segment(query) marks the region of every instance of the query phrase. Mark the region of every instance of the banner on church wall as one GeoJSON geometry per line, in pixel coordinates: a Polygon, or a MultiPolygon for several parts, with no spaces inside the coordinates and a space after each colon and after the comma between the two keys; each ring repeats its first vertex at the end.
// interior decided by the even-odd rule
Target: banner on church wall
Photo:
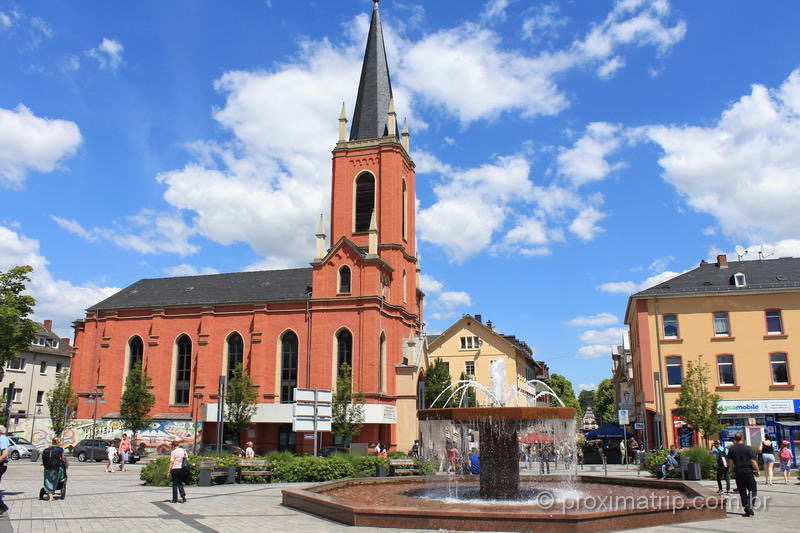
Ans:
{"type": "MultiPolygon", "coordinates": [[[[137,435],[136,447],[149,453],[168,454],[173,441],[177,440],[183,444],[187,444],[202,440],[202,423],[198,423],[195,434],[195,422],[183,420],[176,421],[166,420],[158,420],[151,423],[149,427],[137,435]]],[[[117,419],[111,420],[97,420],[96,424],[92,419],[79,419],[62,435],[62,446],[68,449],[77,445],[81,440],[93,437],[103,439],[121,439],[122,433],[131,433],[123,429],[121,421],[117,419]]],[[[48,446],[54,435],[50,429],[50,418],[20,419],[19,424],[10,424],[9,433],[29,439],[38,449],[43,449],[48,446]]]]}

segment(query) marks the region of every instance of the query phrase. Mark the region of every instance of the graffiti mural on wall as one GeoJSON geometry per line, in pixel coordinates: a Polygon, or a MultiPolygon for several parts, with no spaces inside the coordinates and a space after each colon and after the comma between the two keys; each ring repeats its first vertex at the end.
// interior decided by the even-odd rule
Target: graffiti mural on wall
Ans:
{"type": "MultiPolygon", "coordinates": [[[[178,441],[182,444],[188,444],[202,441],[202,424],[198,424],[195,433],[195,423],[191,421],[160,420],[152,422],[148,428],[138,434],[135,444],[140,452],[167,454],[172,441],[178,441]]],[[[123,433],[131,433],[124,430],[120,420],[99,420],[95,423],[90,419],[78,419],[62,436],[62,444],[65,448],[70,449],[83,439],[94,438],[111,440],[121,438],[123,433]]],[[[21,419],[18,424],[11,424],[9,428],[10,433],[29,439],[37,448],[42,449],[48,446],[54,435],[50,427],[50,418],[38,418],[34,419],[21,419]]]]}

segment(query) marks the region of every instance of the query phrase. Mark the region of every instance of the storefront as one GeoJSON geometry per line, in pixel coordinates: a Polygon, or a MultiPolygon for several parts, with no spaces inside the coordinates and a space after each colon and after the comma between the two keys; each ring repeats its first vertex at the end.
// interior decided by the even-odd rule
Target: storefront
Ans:
{"type": "Polygon", "coordinates": [[[720,421],[725,427],[725,434],[734,433],[737,428],[741,428],[742,433],[751,436],[748,440],[750,444],[758,445],[761,441],[755,434],[752,428],[761,427],[763,431],[772,435],[778,435],[778,424],[782,422],[793,422],[800,421],[800,399],[755,399],[751,400],[721,400],[718,405],[720,415],[720,421]]]}

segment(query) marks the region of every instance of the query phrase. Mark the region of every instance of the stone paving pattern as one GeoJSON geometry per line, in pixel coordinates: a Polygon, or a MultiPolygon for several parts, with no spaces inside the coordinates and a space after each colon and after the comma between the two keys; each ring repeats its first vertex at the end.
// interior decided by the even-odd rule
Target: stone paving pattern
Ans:
{"type": "MultiPolygon", "coordinates": [[[[64,501],[47,502],[37,500],[42,481],[42,465],[23,461],[11,462],[2,484],[10,511],[0,519],[0,533],[89,532],[134,531],[138,533],[164,532],[231,532],[268,531],[302,533],[334,532],[365,533],[386,533],[387,529],[353,528],[280,506],[282,488],[303,486],[302,484],[222,485],[207,488],[187,487],[188,502],[184,504],[170,504],[171,488],[144,487],[139,480],[140,465],[132,465],[128,472],[105,473],[102,463],[71,463],[67,497],[64,501]]],[[[742,518],[737,504],[729,511],[729,518],[722,520],[631,530],[651,533],[741,531],[797,532],[800,528],[800,486],[793,474],[791,485],[776,484],[767,488],[760,479],[759,495],[768,497],[768,509],[758,511],[755,518],[742,518]]],[[[609,468],[609,475],[636,475],[636,470],[615,466],[609,468]]],[[[703,481],[704,486],[715,487],[715,483],[703,481]]],[[[603,474],[586,469],[583,474],[603,474]]],[[[392,530],[411,533],[424,530],[392,530]]],[[[738,504],[738,495],[732,501],[738,504]]]]}

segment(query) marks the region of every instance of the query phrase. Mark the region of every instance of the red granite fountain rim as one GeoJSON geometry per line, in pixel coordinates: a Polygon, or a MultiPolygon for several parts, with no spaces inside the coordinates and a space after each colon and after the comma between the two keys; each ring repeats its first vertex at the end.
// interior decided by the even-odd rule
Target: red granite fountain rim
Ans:
{"type": "MultiPolygon", "coordinates": [[[[484,509],[478,511],[437,509],[393,506],[367,507],[350,504],[323,493],[345,486],[357,484],[398,484],[424,481],[437,482],[446,481],[440,476],[405,476],[393,478],[352,478],[321,483],[304,489],[285,489],[281,491],[285,502],[287,497],[299,498],[358,515],[385,515],[389,514],[393,516],[477,519],[485,520],[490,519],[506,520],[511,519],[523,520],[562,521],[566,519],[578,521],[585,521],[618,516],[643,515],[673,511],[668,507],[654,507],[639,509],[612,510],[572,514],[561,511],[545,512],[530,512],[504,508],[497,511],[488,511],[484,509]]],[[[577,476],[578,481],[590,483],[606,483],[657,489],[668,489],[683,494],[689,498],[682,510],[716,510],[725,508],[725,499],[696,483],[676,480],[659,480],[619,477],[577,476]]],[[[549,480],[574,479],[569,476],[549,476],[542,478],[549,480]]],[[[456,476],[449,479],[470,480],[474,481],[474,477],[466,476],[456,476]]],[[[526,474],[525,478],[537,478],[526,474]]]]}
{"type": "Polygon", "coordinates": [[[446,408],[417,410],[417,416],[419,420],[461,420],[465,421],[472,420],[488,419],[519,420],[519,421],[545,419],[557,419],[574,420],[575,414],[575,409],[566,407],[479,407],[477,408],[446,408]]]}

